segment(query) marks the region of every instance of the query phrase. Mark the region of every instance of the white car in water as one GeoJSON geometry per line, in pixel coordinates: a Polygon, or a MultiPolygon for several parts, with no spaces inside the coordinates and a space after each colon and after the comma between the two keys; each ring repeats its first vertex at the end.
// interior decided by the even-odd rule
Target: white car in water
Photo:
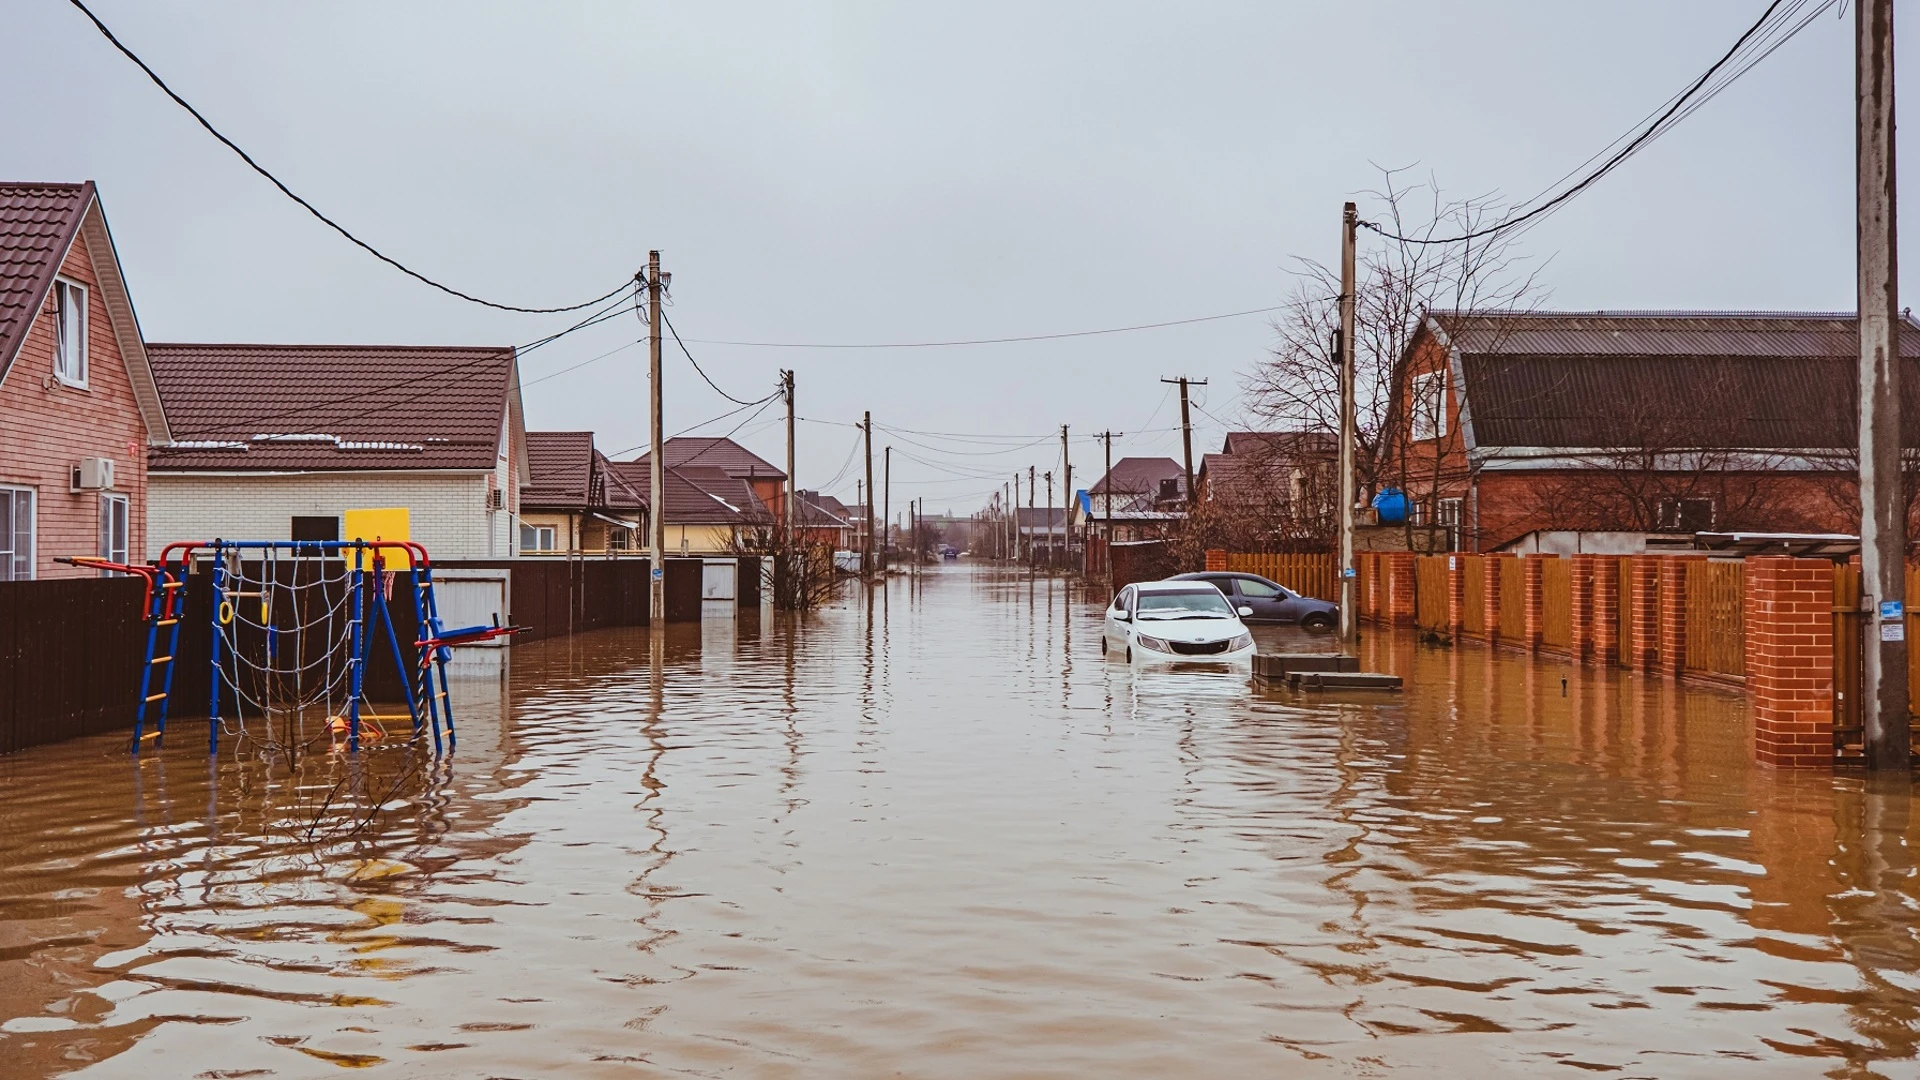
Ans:
{"type": "Polygon", "coordinates": [[[1131,584],[1123,588],[1106,611],[1103,632],[1103,650],[1122,650],[1130,663],[1192,663],[1249,662],[1255,651],[1254,641],[1240,617],[1250,613],[1248,608],[1234,609],[1216,585],[1198,581],[1161,581],[1131,584]]]}

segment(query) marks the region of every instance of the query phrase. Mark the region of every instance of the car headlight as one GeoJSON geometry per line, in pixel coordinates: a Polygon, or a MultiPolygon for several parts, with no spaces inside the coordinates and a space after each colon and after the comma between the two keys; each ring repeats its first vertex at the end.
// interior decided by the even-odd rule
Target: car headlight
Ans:
{"type": "Polygon", "coordinates": [[[1173,653],[1172,646],[1164,639],[1142,634],[1136,634],[1136,643],[1145,648],[1165,653],[1173,653]]]}
{"type": "Polygon", "coordinates": [[[1242,633],[1234,638],[1229,642],[1228,651],[1238,651],[1242,649],[1253,647],[1254,642],[1250,633],[1242,633]]]}

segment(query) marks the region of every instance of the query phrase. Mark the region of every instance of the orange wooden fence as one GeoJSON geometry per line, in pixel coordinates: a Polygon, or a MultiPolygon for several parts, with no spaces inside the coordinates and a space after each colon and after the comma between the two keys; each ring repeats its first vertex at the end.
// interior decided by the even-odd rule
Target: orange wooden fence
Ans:
{"type": "Polygon", "coordinates": [[[1331,601],[1339,600],[1339,580],[1336,554],[1271,554],[1227,553],[1227,570],[1235,572],[1257,574],[1310,597],[1331,601]]]}

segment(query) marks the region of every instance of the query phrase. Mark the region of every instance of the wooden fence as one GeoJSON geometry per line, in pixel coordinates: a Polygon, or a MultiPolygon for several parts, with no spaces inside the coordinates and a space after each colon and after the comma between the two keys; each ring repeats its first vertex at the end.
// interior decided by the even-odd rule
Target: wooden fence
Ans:
{"type": "Polygon", "coordinates": [[[1521,558],[1498,559],[1500,578],[1499,636],[1508,641],[1524,641],[1526,631],[1525,622],[1526,599],[1525,592],[1525,567],[1521,558]]]}
{"type": "Polygon", "coordinates": [[[1744,677],[1744,563],[1736,561],[1712,561],[1696,559],[1685,561],[1686,599],[1686,637],[1685,665],[1689,670],[1740,677],[1744,677]]]}
{"type": "Polygon", "coordinates": [[[1309,597],[1331,601],[1339,600],[1339,578],[1336,554],[1266,554],[1228,553],[1226,570],[1233,572],[1250,573],[1264,577],[1309,597]]]}
{"type": "Polygon", "coordinates": [[[1542,561],[1542,645],[1550,649],[1565,651],[1571,649],[1572,606],[1571,565],[1568,559],[1555,558],[1542,561]]]}
{"type": "Polygon", "coordinates": [[[1416,559],[1415,594],[1415,623],[1418,628],[1438,633],[1445,633],[1449,630],[1450,609],[1449,556],[1421,556],[1416,559]]]}
{"type": "Polygon", "coordinates": [[[1484,637],[1487,629],[1483,599],[1485,595],[1488,569],[1486,558],[1468,557],[1461,568],[1466,600],[1462,617],[1463,631],[1468,634],[1484,637]]]}

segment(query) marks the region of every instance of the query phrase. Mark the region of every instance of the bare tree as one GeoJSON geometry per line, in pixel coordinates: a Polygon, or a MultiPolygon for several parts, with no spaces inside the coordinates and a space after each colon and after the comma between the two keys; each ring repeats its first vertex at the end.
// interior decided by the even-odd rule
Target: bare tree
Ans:
{"type": "Polygon", "coordinates": [[[759,558],[770,564],[772,600],[777,609],[801,612],[810,611],[837,595],[840,583],[834,562],[834,530],[842,524],[799,502],[791,531],[776,524],[765,523],[736,530],[729,549],[734,556],[759,558]]]}
{"type": "MultiPolygon", "coordinates": [[[[1435,441],[1422,443],[1409,436],[1411,375],[1418,362],[1410,350],[1429,312],[1527,310],[1545,297],[1535,274],[1510,231],[1458,243],[1421,242],[1474,233],[1512,215],[1514,208],[1491,196],[1450,198],[1433,182],[1407,183],[1405,169],[1384,169],[1380,188],[1370,192],[1377,243],[1363,230],[1358,258],[1354,352],[1357,484],[1362,499],[1388,486],[1408,490],[1413,481],[1430,496],[1466,479],[1449,474],[1449,462],[1458,460],[1458,424],[1446,426],[1435,441]]],[[[1274,426],[1290,430],[1338,432],[1340,417],[1340,364],[1333,340],[1338,328],[1339,267],[1301,257],[1295,267],[1296,284],[1285,311],[1273,324],[1276,340],[1266,361],[1242,381],[1255,415],[1274,426]]],[[[1433,513],[1423,515],[1428,530],[1441,527],[1433,513]]]]}

